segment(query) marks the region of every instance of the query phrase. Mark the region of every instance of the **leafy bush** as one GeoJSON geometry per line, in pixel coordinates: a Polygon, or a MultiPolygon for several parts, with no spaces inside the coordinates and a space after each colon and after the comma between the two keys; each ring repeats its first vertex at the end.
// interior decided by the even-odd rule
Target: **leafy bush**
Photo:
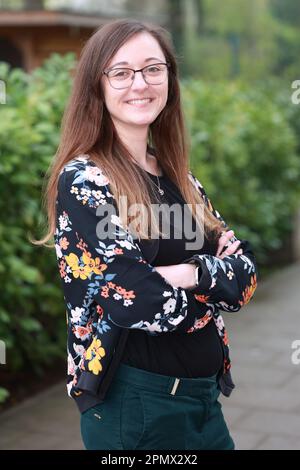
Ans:
{"type": "MultiPolygon", "coordinates": [[[[299,144],[296,133],[291,124],[291,110],[286,102],[284,107],[281,89],[272,85],[273,94],[266,90],[267,86],[263,85],[252,88],[237,82],[208,84],[197,80],[185,80],[182,85],[187,120],[191,136],[191,161],[193,169],[205,186],[213,203],[228,222],[233,227],[240,238],[248,238],[253,243],[259,263],[266,263],[271,252],[281,247],[284,241],[292,229],[293,214],[299,206],[300,186],[300,159],[297,151],[299,144]]],[[[293,120],[297,112],[299,122],[299,109],[293,108],[293,120]]]]}
{"type": "MultiPolygon", "coordinates": [[[[18,69],[10,70],[6,64],[0,63],[0,78],[6,82],[6,105],[0,105],[0,203],[1,210],[0,235],[1,252],[0,269],[1,298],[0,305],[0,339],[5,341],[7,353],[7,366],[1,366],[1,372],[15,373],[34,369],[37,374],[42,374],[46,366],[52,364],[59,357],[64,355],[65,347],[65,321],[63,299],[58,280],[54,249],[36,247],[29,242],[29,236],[38,237],[44,233],[42,229],[37,232],[37,226],[42,228],[44,220],[41,211],[41,197],[44,176],[58,145],[60,121],[70,86],[70,71],[74,64],[74,55],[62,57],[55,55],[41,68],[29,75],[18,69]]],[[[6,395],[2,390],[0,397],[5,400],[6,395]]]]}

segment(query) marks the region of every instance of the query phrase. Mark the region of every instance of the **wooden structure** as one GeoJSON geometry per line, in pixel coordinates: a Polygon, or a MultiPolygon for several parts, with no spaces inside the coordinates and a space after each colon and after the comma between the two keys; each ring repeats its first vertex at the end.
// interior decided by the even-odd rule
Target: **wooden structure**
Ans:
{"type": "Polygon", "coordinates": [[[75,52],[77,57],[85,42],[100,25],[113,19],[112,17],[107,17],[59,11],[6,11],[0,10],[0,61],[8,62],[13,67],[20,67],[29,72],[39,65],[54,52],[64,54],[68,52],[75,52]]]}

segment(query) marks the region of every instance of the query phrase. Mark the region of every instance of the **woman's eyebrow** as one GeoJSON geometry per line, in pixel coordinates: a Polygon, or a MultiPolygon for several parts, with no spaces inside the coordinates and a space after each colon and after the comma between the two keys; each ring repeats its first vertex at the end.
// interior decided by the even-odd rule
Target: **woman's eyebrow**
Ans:
{"type": "MultiPolygon", "coordinates": [[[[150,57],[146,59],[145,58],[144,62],[147,62],[151,60],[157,60],[162,62],[165,60],[160,58],[154,57],[150,57]]],[[[117,65],[129,65],[129,63],[125,61],[121,61],[123,62],[119,62],[114,64],[110,66],[110,68],[115,67],[117,65]]]]}

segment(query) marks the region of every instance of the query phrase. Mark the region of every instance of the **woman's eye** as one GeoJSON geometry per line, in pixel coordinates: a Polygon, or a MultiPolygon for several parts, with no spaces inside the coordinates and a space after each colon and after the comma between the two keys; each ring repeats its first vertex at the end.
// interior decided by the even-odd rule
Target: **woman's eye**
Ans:
{"type": "Polygon", "coordinates": [[[123,78],[128,76],[129,72],[125,70],[120,70],[122,71],[117,71],[112,73],[111,75],[112,77],[123,78]]]}
{"type": "Polygon", "coordinates": [[[158,67],[151,67],[147,69],[149,72],[156,72],[160,70],[158,67]]]}

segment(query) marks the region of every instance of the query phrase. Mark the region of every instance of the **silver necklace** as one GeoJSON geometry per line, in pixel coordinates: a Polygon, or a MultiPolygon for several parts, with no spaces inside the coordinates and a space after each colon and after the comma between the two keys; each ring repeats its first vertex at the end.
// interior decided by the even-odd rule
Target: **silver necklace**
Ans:
{"type": "MultiPolygon", "coordinates": [[[[157,177],[158,185],[156,185],[153,181],[153,183],[158,189],[158,191],[160,195],[164,195],[164,191],[165,190],[161,189],[158,176],[156,175],[152,175],[157,177]]],[[[140,166],[138,162],[134,159],[134,160],[138,165],[139,166],[140,166]]]]}
{"type": "Polygon", "coordinates": [[[158,183],[158,185],[155,184],[156,187],[157,185],[158,190],[158,191],[160,195],[164,195],[164,191],[165,190],[161,189],[158,176],[156,175],[158,183]]]}

